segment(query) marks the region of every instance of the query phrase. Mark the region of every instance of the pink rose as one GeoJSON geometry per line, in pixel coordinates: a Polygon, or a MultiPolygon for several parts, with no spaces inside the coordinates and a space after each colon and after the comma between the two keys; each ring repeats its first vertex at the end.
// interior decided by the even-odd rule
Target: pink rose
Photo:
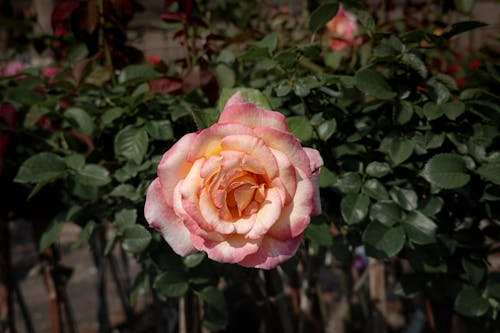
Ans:
{"type": "Polygon", "coordinates": [[[319,214],[321,210],[319,198],[319,169],[323,162],[318,150],[303,148],[297,138],[289,132],[285,118],[281,113],[265,110],[245,100],[239,91],[229,99],[217,123],[207,129],[185,135],[164,155],[158,167],[158,176],[149,187],[145,205],[145,216],[151,227],[159,231],[175,252],[183,256],[204,250],[212,260],[227,263],[236,263],[243,266],[269,269],[294,255],[301,241],[303,233],[310,221],[310,216],[319,214]]]}
{"type": "Polygon", "coordinates": [[[53,67],[48,67],[43,69],[42,72],[42,76],[49,78],[53,78],[54,77],[62,70],[60,67],[52,66],[53,67]]]}
{"type": "Polygon", "coordinates": [[[349,45],[360,44],[362,40],[361,38],[355,38],[355,34],[357,27],[357,22],[356,17],[352,14],[344,10],[342,4],[340,4],[338,11],[335,17],[330,20],[327,24],[327,28],[333,36],[330,46],[334,52],[335,51],[341,50],[349,45]]]}
{"type": "Polygon", "coordinates": [[[24,69],[25,67],[24,63],[21,62],[17,60],[12,60],[8,62],[7,63],[3,69],[0,69],[0,76],[13,76],[24,69]]]}

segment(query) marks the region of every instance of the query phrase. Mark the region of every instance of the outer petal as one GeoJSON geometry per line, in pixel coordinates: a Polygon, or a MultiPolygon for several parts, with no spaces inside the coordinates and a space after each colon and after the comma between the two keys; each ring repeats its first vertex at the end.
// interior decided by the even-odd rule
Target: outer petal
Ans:
{"type": "Polygon", "coordinates": [[[288,259],[294,255],[300,244],[302,236],[282,241],[266,236],[261,243],[257,252],[249,255],[239,262],[240,265],[248,267],[252,267],[264,269],[269,269],[273,268],[280,263],[288,259]]]}
{"type": "Polygon", "coordinates": [[[224,237],[226,239],[213,241],[212,240],[194,235],[190,235],[194,246],[198,249],[206,252],[209,258],[219,262],[228,263],[237,263],[244,259],[247,256],[259,250],[261,239],[257,240],[250,240],[241,235],[235,234],[224,237]]]}
{"type": "Polygon", "coordinates": [[[270,126],[282,131],[288,131],[288,127],[284,115],[278,112],[266,110],[248,102],[241,102],[245,100],[238,91],[228,101],[225,106],[223,111],[220,116],[218,123],[239,123],[254,128],[260,126],[270,126]]]}
{"type": "Polygon", "coordinates": [[[296,167],[301,169],[306,173],[306,177],[310,177],[311,173],[309,160],[303,148],[297,138],[289,132],[285,132],[277,130],[274,128],[265,126],[261,126],[254,129],[255,134],[263,140],[268,147],[278,150],[286,154],[290,162],[296,167]]]}
{"type": "Polygon", "coordinates": [[[177,254],[184,256],[197,252],[191,241],[190,234],[180,218],[175,213],[173,209],[164,200],[162,187],[158,178],[156,178],[149,187],[147,193],[144,211],[145,217],[151,227],[158,231],[177,254]]]}
{"type": "Polygon", "coordinates": [[[311,181],[305,177],[303,172],[299,169],[296,169],[297,173],[297,189],[293,201],[284,207],[279,218],[268,232],[268,235],[280,240],[284,241],[288,239],[296,237],[303,233],[310,221],[310,215],[313,208],[313,204],[312,200],[313,194],[313,189],[311,181]]]}
{"type": "Polygon", "coordinates": [[[311,179],[313,186],[314,191],[313,202],[313,209],[310,215],[315,216],[321,214],[321,203],[320,199],[319,186],[320,168],[323,164],[323,161],[318,151],[314,149],[310,148],[304,148],[304,150],[308,156],[312,173],[311,179]]]}
{"type": "Polygon", "coordinates": [[[186,176],[193,164],[187,161],[187,156],[191,145],[197,135],[194,133],[189,133],[184,136],[175,143],[164,155],[158,167],[158,177],[161,183],[165,199],[168,205],[173,206],[173,200],[172,202],[174,188],[178,182],[186,176]]]}

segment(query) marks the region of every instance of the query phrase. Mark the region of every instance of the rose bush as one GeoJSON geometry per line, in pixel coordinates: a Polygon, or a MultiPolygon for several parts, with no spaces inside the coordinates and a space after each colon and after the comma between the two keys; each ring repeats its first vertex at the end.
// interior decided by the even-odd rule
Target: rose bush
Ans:
{"type": "Polygon", "coordinates": [[[318,151],[311,148],[303,148],[298,139],[289,132],[285,118],[281,113],[265,110],[245,100],[239,91],[229,99],[217,123],[207,129],[183,136],[163,157],[158,167],[158,176],[149,187],[145,205],[145,216],[151,227],[159,231],[175,252],[183,256],[204,250],[211,259],[227,263],[237,263],[243,266],[269,269],[292,256],[296,251],[312,215],[318,215],[321,211],[318,186],[319,178],[319,169],[323,162],[318,151]]]}

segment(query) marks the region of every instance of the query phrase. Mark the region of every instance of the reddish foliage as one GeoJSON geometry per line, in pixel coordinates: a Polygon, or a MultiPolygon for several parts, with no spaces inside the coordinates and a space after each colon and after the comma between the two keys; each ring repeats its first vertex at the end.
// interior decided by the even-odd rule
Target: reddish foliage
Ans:
{"type": "Polygon", "coordinates": [[[477,59],[472,59],[469,64],[470,69],[473,70],[477,70],[480,66],[482,64],[481,60],[477,59]]]}
{"type": "Polygon", "coordinates": [[[59,3],[55,8],[52,13],[51,22],[52,27],[54,30],[58,27],[57,26],[64,22],[73,12],[76,9],[80,6],[80,1],[76,0],[67,0],[59,3]]]}
{"type": "Polygon", "coordinates": [[[182,82],[180,79],[171,77],[163,77],[161,78],[153,79],[148,82],[149,90],[154,93],[166,94],[173,93],[177,93],[181,92],[182,88],[182,82]]]}

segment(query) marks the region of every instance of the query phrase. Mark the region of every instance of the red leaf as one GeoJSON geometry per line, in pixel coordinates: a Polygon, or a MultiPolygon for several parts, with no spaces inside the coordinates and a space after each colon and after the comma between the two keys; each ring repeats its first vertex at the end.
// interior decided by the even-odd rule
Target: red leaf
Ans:
{"type": "Polygon", "coordinates": [[[191,0],[186,0],[184,3],[184,11],[187,16],[189,16],[191,13],[193,9],[193,1],[191,0]]]}
{"type": "Polygon", "coordinates": [[[8,103],[5,103],[0,106],[0,118],[4,119],[5,123],[12,128],[14,128],[16,123],[17,116],[17,112],[16,111],[12,105],[8,103]]]}
{"type": "Polygon", "coordinates": [[[77,0],[66,0],[68,1],[63,1],[58,4],[52,12],[51,21],[52,28],[54,29],[73,13],[73,11],[79,7],[81,2],[77,0]]]}
{"type": "Polygon", "coordinates": [[[185,15],[184,13],[168,12],[166,13],[164,13],[160,14],[160,18],[168,22],[184,22],[185,20],[185,15]]]}
{"type": "Polygon", "coordinates": [[[182,83],[179,79],[171,77],[163,77],[161,78],[153,79],[148,82],[149,90],[154,93],[167,94],[173,93],[180,92],[182,88],[182,83]]]}
{"type": "Polygon", "coordinates": [[[80,141],[87,145],[91,150],[95,149],[95,146],[92,140],[89,136],[83,134],[76,130],[77,129],[72,128],[71,131],[72,135],[80,141]]]}

